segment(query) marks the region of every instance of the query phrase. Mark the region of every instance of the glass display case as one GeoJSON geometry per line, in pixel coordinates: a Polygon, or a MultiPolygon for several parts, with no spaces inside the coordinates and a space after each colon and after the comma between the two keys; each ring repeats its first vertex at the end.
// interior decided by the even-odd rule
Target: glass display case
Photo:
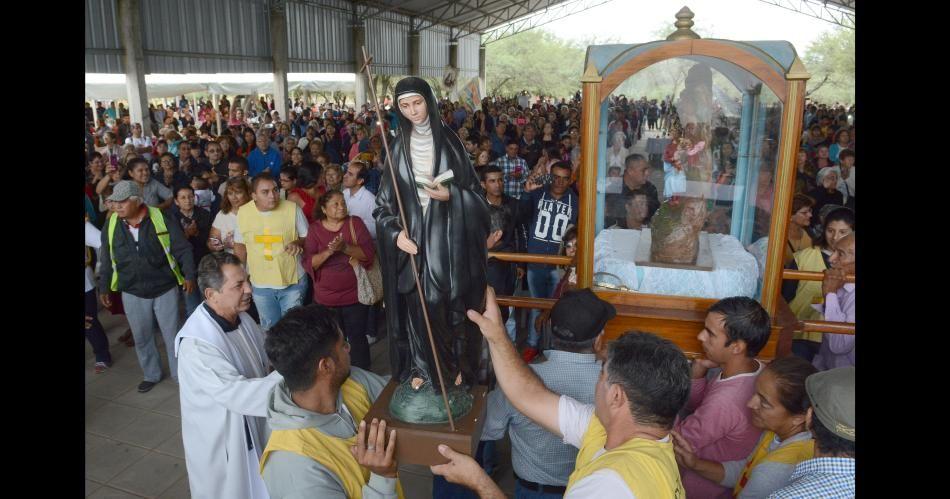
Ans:
{"type": "Polygon", "coordinates": [[[782,102],[758,77],[731,62],[707,56],[690,55],[660,61],[628,77],[604,99],[605,110],[599,123],[596,165],[597,177],[593,283],[629,292],[716,299],[731,296],[760,297],[774,196],[782,102]],[[641,96],[635,102],[626,95],[641,96]]]}
{"type": "MultiPolygon", "coordinates": [[[[784,41],[703,40],[691,30],[693,14],[684,8],[677,15],[676,31],[665,40],[633,45],[602,45],[588,47],[582,84],[582,125],[577,267],[579,287],[591,286],[601,297],[617,305],[618,317],[607,326],[608,338],[632,328],[654,331],[674,340],[688,352],[702,352],[694,336],[701,330],[706,309],[718,299],[730,296],[755,297],[775,319],[795,174],[794,160],[799,144],[806,80],[810,78],[791,43],[784,41]]],[[[776,353],[777,332],[760,355],[767,357],[776,353]]]]}

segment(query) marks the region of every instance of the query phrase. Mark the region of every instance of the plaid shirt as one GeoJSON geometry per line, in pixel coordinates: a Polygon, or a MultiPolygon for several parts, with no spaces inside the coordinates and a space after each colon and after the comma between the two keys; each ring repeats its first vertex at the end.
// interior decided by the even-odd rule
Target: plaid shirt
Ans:
{"type": "MultiPolygon", "coordinates": [[[[565,443],[558,437],[537,425],[514,408],[500,389],[496,388],[488,395],[488,407],[481,440],[500,440],[509,431],[512,451],[511,456],[513,470],[520,478],[545,485],[564,486],[574,469],[578,449],[565,443]]],[[[585,354],[554,350],[545,350],[547,360],[542,363],[528,365],[554,393],[566,395],[584,404],[593,404],[594,388],[600,375],[601,365],[594,354],[585,354]]]]}
{"type": "Polygon", "coordinates": [[[827,499],[850,498],[855,497],[855,461],[851,458],[815,458],[799,463],[792,474],[787,485],[768,496],[769,499],[785,499],[802,498],[827,499]]]}
{"type": "Polygon", "coordinates": [[[504,182],[503,193],[518,200],[524,192],[524,183],[529,174],[526,162],[523,158],[519,157],[512,159],[505,154],[491,163],[502,170],[504,174],[503,180],[504,182]],[[519,168],[522,173],[522,177],[518,179],[511,175],[519,168]]]}

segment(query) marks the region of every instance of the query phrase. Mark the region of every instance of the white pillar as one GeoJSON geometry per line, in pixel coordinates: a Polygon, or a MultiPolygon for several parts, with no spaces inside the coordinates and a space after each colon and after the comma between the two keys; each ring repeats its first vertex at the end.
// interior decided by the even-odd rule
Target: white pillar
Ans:
{"type": "Polygon", "coordinates": [[[281,2],[273,2],[270,9],[270,31],[273,59],[274,93],[275,109],[279,112],[281,120],[286,120],[289,116],[287,104],[288,89],[287,74],[289,70],[289,63],[285,4],[281,2]]]}
{"type": "Polygon", "coordinates": [[[141,124],[144,132],[151,130],[151,123],[148,111],[148,100],[145,79],[145,61],[141,38],[142,31],[139,4],[139,0],[119,0],[117,6],[120,36],[124,50],[124,70],[126,77],[128,104],[131,122],[141,124]]]}

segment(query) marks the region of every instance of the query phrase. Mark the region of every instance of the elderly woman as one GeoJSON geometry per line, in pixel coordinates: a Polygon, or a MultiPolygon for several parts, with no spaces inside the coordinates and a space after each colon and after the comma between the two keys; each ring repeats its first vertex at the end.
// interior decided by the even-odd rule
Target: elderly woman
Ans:
{"type": "Polygon", "coordinates": [[[341,166],[334,163],[332,163],[324,167],[324,183],[326,192],[333,190],[342,191],[342,182],[343,172],[341,166]]]}
{"type": "Polygon", "coordinates": [[[816,178],[818,186],[806,194],[816,202],[813,207],[813,211],[820,211],[822,207],[829,204],[840,205],[845,205],[842,192],[837,189],[839,177],[837,169],[832,167],[825,167],[818,171],[816,178]]]}
{"type": "MultiPolygon", "coordinates": [[[[847,208],[842,207],[829,212],[822,222],[824,229],[821,235],[810,248],[803,249],[794,254],[794,260],[786,267],[791,269],[815,272],[823,272],[831,267],[830,258],[835,243],[855,230],[855,221],[854,212],[847,208]]],[[[819,302],[823,295],[821,291],[822,281],[796,281],[791,280],[783,282],[782,293],[791,310],[799,320],[820,320],[821,316],[811,305],[819,302]]],[[[822,333],[795,333],[793,337],[792,351],[796,355],[811,361],[817,352],[820,345],[822,333]]]]}
{"type": "Polygon", "coordinates": [[[355,140],[352,141],[352,144],[348,152],[348,161],[351,161],[357,157],[361,151],[365,151],[369,148],[368,135],[365,127],[361,125],[355,126],[355,140]]]}
{"type": "Polygon", "coordinates": [[[694,471],[708,480],[732,488],[732,497],[745,499],[763,498],[786,485],[797,464],[814,457],[814,441],[806,426],[806,416],[810,403],[805,388],[805,379],[817,371],[811,364],[799,358],[791,356],[777,359],[770,363],[756,379],[754,396],[746,404],[751,410],[753,426],[764,431],[760,441],[746,460],[719,462],[697,458],[693,449],[687,440],[674,431],[673,435],[674,453],[680,466],[694,471]]]}
{"type": "Polygon", "coordinates": [[[368,306],[359,303],[355,268],[358,264],[367,269],[372,265],[375,254],[374,242],[367,228],[359,217],[348,215],[343,193],[339,191],[330,191],[318,200],[315,222],[310,225],[304,248],[304,261],[313,284],[314,302],[338,311],[344,334],[350,346],[351,365],[369,370],[371,361],[368,341],[366,337],[368,306]]]}
{"type": "Polygon", "coordinates": [[[612,141],[607,151],[607,158],[606,163],[608,168],[615,166],[623,168],[625,157],[629,154],[629,150],[624,146],[625,138],[623,131],[615,131],[612,135],[612,141]]]}

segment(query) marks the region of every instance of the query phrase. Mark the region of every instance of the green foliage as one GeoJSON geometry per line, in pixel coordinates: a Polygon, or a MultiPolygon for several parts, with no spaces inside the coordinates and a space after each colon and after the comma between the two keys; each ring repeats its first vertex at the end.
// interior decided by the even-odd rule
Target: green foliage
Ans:
{"type": "Polygon", "coordinates": [[[490,44],[486,48],[486,89],[489,95],[494,94],[512,96],[524,89],[533,95],[552,95],[558,97],[569,97],[581,87],[580,78],[583,72],[583,65],[588,41],[574,42],[561,39],[549,32],[539,29],[532,29],[490,44]]]}
{"type": "Polygon", "coordinates": [[[855,67],[855,30],[844,28],[837,29],[824,33],[810,44],[806,49],[803,61],[808,71],[812,76],[807,85],[807,93],[811,99],[819,102],[831,104],[835,102],[854,103],[855,67]]]}

